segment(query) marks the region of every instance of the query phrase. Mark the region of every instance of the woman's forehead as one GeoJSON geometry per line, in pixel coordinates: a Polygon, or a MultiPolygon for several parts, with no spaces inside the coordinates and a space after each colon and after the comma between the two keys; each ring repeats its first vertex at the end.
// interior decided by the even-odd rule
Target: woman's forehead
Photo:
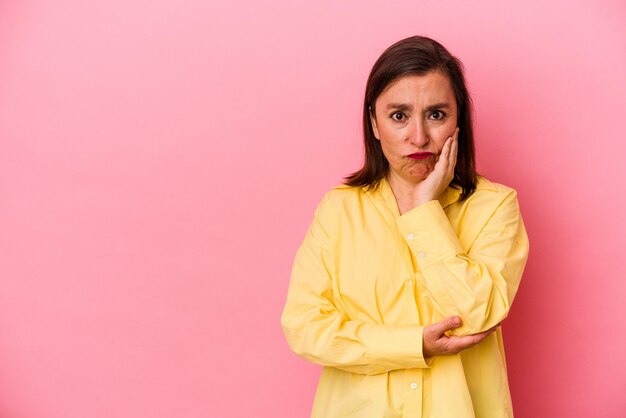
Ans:
{"type": "Polygon", "coordinates": [[[454,91],[451,83],[447,75],[440,71],[434,71],[421,75],[411,74],[399,77],[391,82],[378,97],[375,101],[405,103],[418,101],[433,102],[446,102],[455,98],[454,91]]]}

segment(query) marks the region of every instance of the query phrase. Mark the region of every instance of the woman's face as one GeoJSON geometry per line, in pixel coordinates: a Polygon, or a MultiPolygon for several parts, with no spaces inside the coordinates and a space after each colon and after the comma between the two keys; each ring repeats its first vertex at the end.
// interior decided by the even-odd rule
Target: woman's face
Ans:
{"type": "Polygon", "coordinates": [[[417,183],[425,179],[433,169],[447,139],[453,135],[457,124],[457,105],[453,89],[447,76],[439,71],[432,71],[423,75],[410,75],[402,77],[390,84],[375,101],[375,115],[370,114],[373,131],[377,139],[380,140],[383,153],[389,163],[391,176],[397,176],[412,183],[417,183]]]}

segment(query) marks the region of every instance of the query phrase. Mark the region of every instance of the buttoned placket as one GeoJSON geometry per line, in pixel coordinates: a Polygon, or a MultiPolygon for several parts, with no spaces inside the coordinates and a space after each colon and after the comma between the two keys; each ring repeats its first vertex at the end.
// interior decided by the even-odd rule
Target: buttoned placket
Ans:
{"type": "MultiPolygon", "coordinates": [[[[403,418],[422,418],[423,408],[423,370],[418,368],[404,370],[404,401],[403,418]]],[[[396,217],[400,216],[399,210],[390,186],[385,178],[381,196],[396,217]]],[[[415,277],[407,279],[405,287],[408,296],[417,304],[417,300],[423,297],[416,293],[421,286],[417,283],[417,279],[415,277]]],[[[457,200],[460,194],[458,190],[448,188],[440,201],[443,208],[457,200]]],[[[418,238],[416,231],[409,231],[405,237],[408,243],[414,243],[418,238]]],[[[426,251],[420,250],[416,255],[419,260],[424,261],[427,257],[426,251]]],[[[421,314],[420,309],[416,305],[415,312],[421,323],[421,314]]]]}
{"type": "MultiPolygon", "coordinates": [[[[422,417],[423,387],[423,371],[418,367],[413,369],[408,369],[404,371],[404,399],[403,418],[409,418],[422,417]]],[[[421,313],[417,305],[417,285],[414,271],[410,278],[406,278],[405,287],[409,304],[407,305],[412,307],[410,316],[407,320],[412,321],[421,322],[421,313]]],[[[415,235],[411,233],[406,236],[409,241],[417,239],[415,235]]],[[[407,266],[411,271],[413,270],[411,260],[406,260],[410,264],[407,266]]]]}

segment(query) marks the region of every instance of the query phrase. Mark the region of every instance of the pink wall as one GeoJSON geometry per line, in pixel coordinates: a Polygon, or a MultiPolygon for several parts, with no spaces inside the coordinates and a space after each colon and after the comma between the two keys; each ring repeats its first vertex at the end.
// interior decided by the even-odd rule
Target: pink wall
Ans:
{"type": "Polygon", "coordinates": [[[463,60],[476,105],[479,169],[490,178],[517,188],[531,241],[531,256],[514,309],[504,329],[516,417],[626,417],[626,325],[625,204],[626,5],[623,1],[483,2],[356,1],[322,2],[197,2],[107,0],[4,1],[0,5],[0,418],[307,417],[320,369],[289,353],[279,324],[292,258],[323,192],[360,165],[359,108],[367,72],[380,52],[397,39],[414,34],[430,35],[440,41],[463,60]]]}

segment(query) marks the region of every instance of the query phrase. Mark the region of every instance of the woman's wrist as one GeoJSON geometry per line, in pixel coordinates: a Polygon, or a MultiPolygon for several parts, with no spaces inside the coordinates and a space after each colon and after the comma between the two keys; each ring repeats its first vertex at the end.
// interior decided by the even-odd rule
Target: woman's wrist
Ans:
{"type": "Polygon", "coordinates": [[[435,197],[427,196],[423,196],[425,197],[420,197],[414,200],[414,207],[417,207],[436,199],[435,197]]]}

